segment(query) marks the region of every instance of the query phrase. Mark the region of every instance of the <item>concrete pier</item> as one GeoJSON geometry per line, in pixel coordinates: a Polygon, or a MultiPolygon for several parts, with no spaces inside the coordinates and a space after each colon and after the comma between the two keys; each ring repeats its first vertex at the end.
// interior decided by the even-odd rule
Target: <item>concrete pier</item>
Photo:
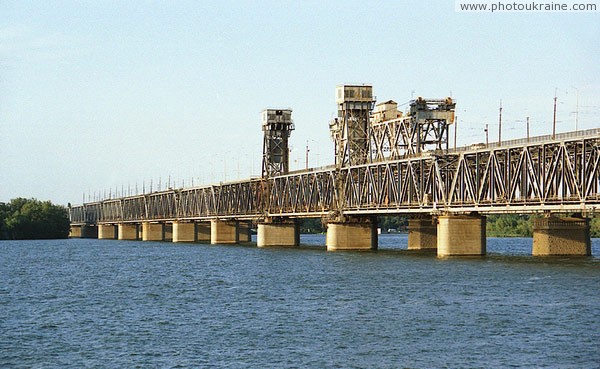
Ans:
{"type": "Polygon", "coordinates": [[[589,219],[576,217],[562,218],[552,216],[548,217],[534,219],[533,226],[533,240],[532,255],[537,256],[591,256],[591,247],[589,219]]]}
{"type": "Polygon", "coordinates": [[[70,229],[69,238],[98,238],[98,228],[94,225],[72,225],[70,229]]]}
{"type": "Polygon", "coordinates": [[[352,220],[344,222],[330,222],[327,224],[326,245],[327,251],[348,250],[376,250],[378,246],[377,223],[374,219],[360,221],[356,220],[352,220]]]}
{"type": "Polygon", "coordinates": [[[118,240],[138,240],[138,224],[126,223],[122,223],[118,224],[118,240]]]}
{"type": "Polygon", "coordinates": [[[279,223],[273,222],[259,223],[257,230],[257,247],[280,246],[299,246],[299,227],[296,221],[293,221],[279,223]]]}
{"type": "Polygon", "coordinates": [[[213,219],[211,222],[211,244],[234,244],[239,242],[238,233],[238,221],[222,220],[213,219]]]}
{"type": "Polygon", "coordinates": [[[112,224],[99,224],[97,228],[98,228],[98,239],[117,239],[117,226],[112,224]]]}
{"type": "Polygon", "coordinates": [[[450,256],[477,256],[486,254],[486,218],[478,214],[472,214],[470,215],[446,215],[438,217],[437,240],[437,255],[441,257],[450,256]]]}
{"type": "Polygon", "coordinates": [[[159,223],[144,222],[142,225],[142,241],[164,241],[165,237],[165,227],[164,223],[159,223]]]}
{"type": "Polygon", "coordinates": [[[437,249],[437,220],[430,217],[424,217],[420,218],[409,218],[408,235],[408,250],[433,250],[437,249]]]}
{"type": "Polygon", "coordinates": [[[69,238],[82,238],[82,227],[84,226],[78,225],[71,225],[70,228],[69,234],[69,238]]]}
{"type": "Polygon", "coordinates": [[[172,242],[194,242],[197,240],[196,233],[196,223],[192,222],[173,222],[172,226],[173,234],[172,232],[173,237],[172,242]]]}

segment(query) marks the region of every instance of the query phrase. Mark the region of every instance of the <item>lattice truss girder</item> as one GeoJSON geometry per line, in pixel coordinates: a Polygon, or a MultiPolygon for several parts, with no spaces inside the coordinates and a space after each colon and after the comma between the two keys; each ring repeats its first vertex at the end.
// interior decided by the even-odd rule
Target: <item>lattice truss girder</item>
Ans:
{"type": "Polygon", "coordinates": [[[527,206],[531,211],[542,210],[544,205],[559,205],[578,204],[582,207],[600,203],[600,136],[567,141],[532,143],[524,146],[483,149],[386,161],[336,169],[332,168],[262,179],[256,179],[199,188],[174,190],[86,204],[70,208],[71,223],[80,223],[211,218],[220,216],[257,218],[272,215],[299,215],[322,214],[334,211],[368,212],[375,209],[395,213],[411,210],[430,212],[434,209],[456,209],[477,207],[483,209],[494,206],[527,206]]]}
{"type": "Polygon", "coordinates": [[[440,150],[445,149],[444,145],[447,144],[448,137],[449,121],[430,119],[418,121],[413,117],[407,116],[401,118],[372,124],[370,130],[369,136],[371,151],[371,157],[373,161],[379,161],[399,159],[411,155],[415,155],[421,152],[429,150],[440,150]]]}
{"type": "Polygon", "coordinates": [[[325,170],[327,171],[313,172],[296,175],[292,175],[273,178],[269,183],[270,191],[268,198],[268,213],[272,215],[295,213],[321,213],[330,211],[334,208],[337,201],[338,195],[335,184],[335,170],[325,170]]]}
{"type": "Polygon", "coordinates": [[[370,161],[370,149],[369,145],[370,129],[370,112],[372,108],[372,103],[352,104],[351,106],[358,105],[360,109],[348,108],[345,103],[340,105],[340,117],[331,124],[330,129],[335,148],[335,163],[340,167],[363,164],[370,161]]]}
{"type": "Polygon", "coordinates": [[[287,141],[289,134],[287,131],[275,131],[265,133],[263,145],[263,176],[273,176],[285,174],[289,171],[289,150],[287,141]]]}

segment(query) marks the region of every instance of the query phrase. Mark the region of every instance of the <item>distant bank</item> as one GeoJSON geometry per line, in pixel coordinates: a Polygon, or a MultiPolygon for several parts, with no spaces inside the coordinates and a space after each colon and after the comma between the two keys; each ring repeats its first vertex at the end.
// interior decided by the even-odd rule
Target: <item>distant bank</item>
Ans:
{"type": "MultiPolygon", "coordinates": [[[[532,237],[533,233],[533,219],[540,215],[501,214],[493,214],[486,217],[486,235],[489,237],[532,237]]],[[[382,233],[408,233],[408,217],[400,216],[382,216],[378,218],[378,227],[382,233]]],[[[302,219],[300,225],[301,233],[323,233],[326,231],[320,219],[302,219]]],[[[592,238],[600,237],[600,217],[591,218],[590,225],[590,232],[592,238]]]]}
{"type": "MultiPolygon", "coordinates": [[[[68,211],[65,207],[53,204],[49,201],[42,201],[35,199],[16,198],[7,203],[0,202],[0,239],[62,239],[68,237],[70,225],[68,211]]],[[[535,215],[499,214],[487,216],[486,232],[488,237],[531,237],[533,231],[532,222],[535,215]]],[[[403,216],[381,216],[378,220],[379,227],[383,233],[407,232],[408,218],[403,216]]],[[[326,230],[320,219],[300,219],[300,226],[301,233],[324,233],[326,230]]],[[[590,226],[591,237],[600,237],[600,217],[591,219],[590,226]]]]}

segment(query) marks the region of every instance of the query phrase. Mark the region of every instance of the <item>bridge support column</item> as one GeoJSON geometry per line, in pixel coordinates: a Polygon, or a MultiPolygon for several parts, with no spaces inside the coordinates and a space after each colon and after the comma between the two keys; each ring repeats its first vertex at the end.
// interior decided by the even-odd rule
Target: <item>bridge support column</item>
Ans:
{"type": "Polygon", "coordinates": [[[348,250],[376,250],[378,247],[377,222],[375,217],[368,219],[353,219],[342,222],[330,222],[327,224],[326,245],[327,251],[348,250]]]}
{"type": "Polygon", "coordinates": [[[82,230],[83,226],[79,225],[71,225],[70,228],[69,234],[69,238],[82,238],[82,230]]]}
{"type": "Polygon", "coordinates": [[[429,217],[423,217],[419,218],[409,218],[408,235],[408,250],[433,250],[437,249],[437,223],[436,219],[429,217]]]}
{"type": "Polygon", "coordinates": [[[259,223],[257,227],[257,247],[280,246],[299,246],[299,227],[296,221],[292,220],[291,221],[277,222],[271,222],[259,223]]]}
{"type": "Polygon", "coordinates": [[[165,235],[165,227],[164,223],[157,223],[144,222],[142,225],[142,241],[164,241],[165,235]]]}
{"type": "Polygon", "coordinates": [[[86,225],[82,227],[82,231],[81,236],[83,238],[97,238],[98,236],[98,227],[95,225],[86,225]]]}
{"type": "Polygon", "coordinates": [[[441,257],[450,256],[478,256],[486,254],[486,218],[478,214],[472,214],[470,215],[446,215],[438,217],[437,238],[437,255],[441,257]]]}
{"type": "Polygon", "coordinates": [[[211,244],[234,244],[239,242],[238,233],[238,221],[226,221],[214,219],[211,222],[211,244]]]}
{"type": "Polygon", "coordinates": [[[115,225],[111,224],[99,224],[98,227],[98,239],[117,239],[117,228],[115,225]]]}
{"type": "Polygon", "coordinates": [[[196,223],[192,222],[173,222],[172,226],[173,232],[173,242],[195,242],[197,238],[196,235],[196,223]]]}
{"type": "Polygon", "coordinates": [[[560,218],[552,216],[550,217],[534,219],[533,226],[533,243],[532,254],[535,256],[591,256],[591,247],[589,219],[576,217],[568,218],[560,218]]]}
{"type": "Polygon", "coordinates": [[[70,229],[69,238],[98,238],[98,228],[94,225],[88,225],[84,224],[82,225],[71,225],[70,229]]]}
{"type": "Polygon", "coordinates": [[[251,242],[251,235],[250,231],[251,227],[251,223],[249,222],[239,222],[238,225],[238,236],[239,242],[251,242]]]}
{"type": "Polygon", "coordinates": [[[138,224],[125,223],[122,223],[118,224],[118,240],[138,240],[138,224]]]}
{"type": "Polygon", "coordinates": [[[211,223],[207,222],[200,222],[196,223],[196,241],[203,242],[201,241],[206,241],[210,242],[211,240],[211,223]]]}

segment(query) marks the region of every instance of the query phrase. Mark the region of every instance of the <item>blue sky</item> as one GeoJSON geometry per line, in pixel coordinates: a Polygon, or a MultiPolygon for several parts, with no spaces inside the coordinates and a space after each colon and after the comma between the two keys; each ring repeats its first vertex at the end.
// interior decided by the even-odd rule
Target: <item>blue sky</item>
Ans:
{"type": "Polygon", "coordinates": [[[490,124],[490,139],[497,138],[498,105],[503,104],[503,140],[525,136],[525,118],[530,115],[532,135],[551,133],[553,96],[558,91],[558,132],[575,130],[576,97],[579,93],[579,129],[600,128],[600,13],[455,13],[453,1],[325,1],[187,1],[0,1],[0,202],[19,196],[51,200],[61,204],[81,202],[84,195],[131,188],[166,186],[170,177],[172,186],[204,184],[259,175],[262,141],[259,112],[266,107],[292,107],[296,130],[291,137],[291,168],[303,168],[306,142],[310,148],[310,166],[333,163],[333,146],[328,133],[328,122],[335,113],[334,86],[344,83],[370,83],[379,101],[393,99],[402,104],[417,96],[434,97],[453,96],[457,101],[458,145],[485,141],[484,124],[490,124]]]}

